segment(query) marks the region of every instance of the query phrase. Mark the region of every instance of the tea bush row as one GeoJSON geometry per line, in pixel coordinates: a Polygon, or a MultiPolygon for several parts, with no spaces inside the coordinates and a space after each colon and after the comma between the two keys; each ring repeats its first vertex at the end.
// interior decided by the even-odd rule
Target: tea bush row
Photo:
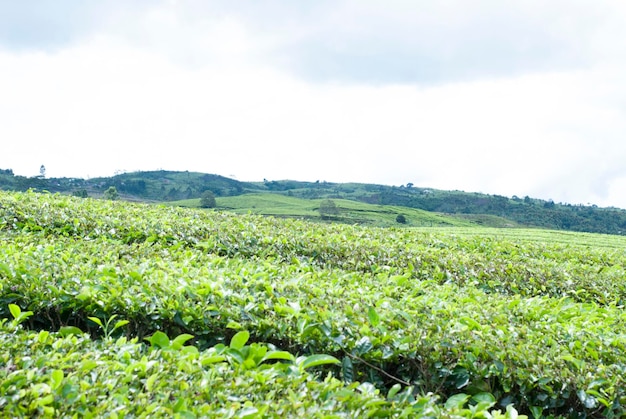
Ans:
{"type": "Polygon", "coordinates": [[[477,286],[485,291],[509,295],[562,297],[567,296],[581,302],[593,301],[600,304],[623,304],[626,300],[626,286],[624,282],[626,259],[626,237],[536,232],[525,230],[506,230],[506,237],[499,237],[501,230],[478,229],[472,234],[455,234],[455,230],[430,232],[423,230],[361,228],[342,225],[318,225],[295,220],[285,220],[174,208],[94,200],[32,193],[25,194],[0,192],[0,229],[8,231],[40,232],[54,236],[70,236],[82,239],[109,238],[128,244],[139,243],[158,243],[202,249],[206,252],[229,257],[268,259],[289,263],[295,259],[329,269],[338,268],[348,271],[371,272],[390,270],[398,274],[409,274],[415,279],[477,286]],[[533,234],[543,238],[539,242],[533,234]]]}
{"type": "Polygon", "coordinates": [[[621,306],[579,302],[569,298],[511,296],[489,293],[478,287],[429,280],[417,281],[408,273],[400,274],[383,270],[373,273],[325,269],[294,258],[289,264],[269,259],[262,260],[212,255],[200,247],[186,247],[153,242],[127,244],[109,237],[84,239],[27,232],[5,232],[0,247],[0,313],[9,318],[8,307],[12,303],[35,313],[28,321],[33,328],[58,328],[70,325],[93,331],[99,328],[89,317],[107,319],[114,315],[129,322],[124,329],[131,336],[146,336],[160,330],[172,335],[188,332],[196,337],[195,343],[201,350],[228,341],[237,331],[248,330],[256,342],[270,342],[295,354],[327,353],[342,361],[335,373],[346,381],[371,382],[383,390],[400,383],[412,385],[421,393],[439,393],[444,399],[459,393],[474,396],[488,392],[503,407],[511,404],[528,411],[568,414],[574,412],[609,416],[625,410],[626,317],[621,306]]]}
{"type": "Polygon", "coordinates": [[[152,336],[150,348],[127,338],[94,340],[76,330],[63,330],[59,333],[21,331],[4,320],[0,322],[0,343],[3,349],[0,359],[0,410],[5,417],[98,417],[121,418],[125,417],[232,418],[294,417],[329,418],[388,417],[468,417],[476,411],[484,417],[514,417],[514,409],[502,414],[496,410],[490,413],[494,401],[471,407],[461,403],[444,408],[433,395],[415,397],[409,392],[391,391],[386,399],[370,384],[345,384],[329,376],[319,378],[305,370],[307,360],[314,366],[316,359],[300,359],[258,344],[245,345],[245,340],[238,343],[234,339],[230,346],[220,345],[201,352],[192,346],[182,346],[179,339],[171,341],[163,334],[152,336]]]}

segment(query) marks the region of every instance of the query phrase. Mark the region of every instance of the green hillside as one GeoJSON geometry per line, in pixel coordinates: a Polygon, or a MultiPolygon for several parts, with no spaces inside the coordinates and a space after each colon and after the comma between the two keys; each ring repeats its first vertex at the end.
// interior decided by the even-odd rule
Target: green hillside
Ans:
{"type": "Polygon", "coordinates": [[[153,201],[157,202],[177,200],[198,197],[207,189],[219,196],[237,195],[253,191],[258,191],[264,189],[255,184],[243,182],[217,175],[196,172],[164,171],[166,170],[124,173],[113,176],[87,179],[73,178],[48,178],[15,176],[11,170],[0,170],[0,189],[8,190],[25,191],[29,189],[74,194],[83,193],[88,196],[95,197],[101,197],[105,190],[115,186],[122,199],[132,201],[153,201]]]}
{"type": "MultiPolygon", "coordinates": [[[[419,226],[502,226],[506,224],[512,227],[512,222],[496,217],[489,217],[479,220],[448,216],[416,209],[386,205],[375,205],[343,199],[332,199],[338,210],[337,215],[323,219],[319,212],[320,204],[326,200],[318,199],[302,199],[274,193],[254,193],[237,196],[216,198],[217,209],[226,210],[241,214],[248,213],[281,217],[289,217],[314,220],[366,225],[383,227],[400,226],[414,227],[419,226]],[[399,223],[396,218],[401,214],[406,222],[399,223]]],[[[173,201],[169,204],[194,208],[200,207],[200,199],[173,201]]]]}
{"type": "Polygon", "coordinates": [[[531,198],[527,196],[522,198],[515,196],[510,198],[502,196],[458,191],[447,191],[415,186],[411,184],[396,186],[351,183],[309,182],[299,182],[287,180],[266,182],[259,184],[269,190],[309,199],[330,198],[341,198],[381,205],[392,205],[448,214],[480,220],[486,216],[493,216],[507,219],[514,224],[552,229],[615,234],[626,234],[626,210],[614,208],[599,208],[594,205],[582,206],[531,198]]]}
{"type": "MultiPolygon", "coordinates": [[[[288,180],[255,182],[242,182],[217,175],[192,172],[159,171],[124,173],[111,177],[90,179],[27,177],[15,176],[12,170],[0,170],[0,190],[24,191],[28,190],[57,192],[85,197],[102,197],[109,188],[115,188],[121,199],[131,201],[168,202],[199,198],[206,191],[212,191],[216,197],[231,197],[254,193],[269,193],[310,200],[322,199],[345,200],[376,205],[392,205],[391,213],[398,212],[397,207],[411,208],[441,214],[452,215],[458,220],[450,224],[466,221],[480,225],[501,227],[516,226],[538,227],[549,229],[626,235],[626,210],[622,209],[567,204],[525,197],[508,197],[458,191],[445,191],[408,184],[397,186],[351,183],[305,182],[288,180]]],[[[343,203],[345,221],[372,223],[372,216],[379,221],[377,225],[390,225],[389,217],[382,216],[382,211],[374,211],[381,214],[359,214],[359,208],[351,209],[343,203]]],[[[258,213],[252,202],[258,198],[251,198],[251,204],[247,209],[258,213]]],[[[238,203],[231,206],[237,211],[243,208],[238,203]]],[[[275,208],[275,215],[280,215],[280,208],[275,208]]],[[[307,217],[306,209],[303,214],[297,216],[307,217]]]]}

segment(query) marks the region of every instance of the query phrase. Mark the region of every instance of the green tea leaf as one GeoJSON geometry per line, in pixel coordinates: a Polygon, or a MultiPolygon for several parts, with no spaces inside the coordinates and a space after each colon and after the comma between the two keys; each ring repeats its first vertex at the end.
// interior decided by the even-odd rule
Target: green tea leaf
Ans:
{"type": "Polygon", "coordinates": [[[20,317],[21,311],[20,307],[18,305],[14,304],[9,304],[9,310],[14,319],[18,319],[20,317]]]}
{"type": "Polygon", "coordinates": [[[157,331],[150,337],[146,339],[151,343],[151,346],[156,348],[165,349],[169,348],[170,344],[170,340],[166,334],[160,331],[157,331]]]}
{"type": "Polygon", "coordinates": [[[91,316],[88,316],[88,319],[95,323],[102,328],[104,327],[104,326],[102,322],[99,318],[91,316]]]}
{"type": "Polygon", "coordinates": [[[97,362],[93,360],[87,359],[82,362],[80,366],[79,371],[85,373],[90,371],[98,366],[97,362]]]}
{"type": "Polygon", "coordinates": [[[519,416],[517,411],[512,404],[508,404],[506,408],[506,418],[509,419],[516,419],[521,416],[519,416]]]}
{"type": "Polygon", "coordinates": [[[261,363],[269,360],[283,360],[290,361],[294,362],[295,358],[292,354],[286,351],[270,351],[263,356],[261,360],[261,363]]]}
{"type": "Polygon", "coordinates": [[[470,398],[471,396],[463,393],[459,393],[448,398],[445,404],[445,408],[448,409],[461,409],[467,402],[470,398]]]}
{"type": "Polygon", "coordinates": [[[179,349],[183,347],[186,342],[194,338],[194,336],[189,334],[181,334],[171,341],[171,347],[175,349],[179,349]]]}
{"type": "Polygon", "coordinates": [[[474,401],[478,403],[485,402],[491,403],[495,403],[497,401],[494,396],[490,393],[486,392],[482,392],[474,395],[470,398],[474,401]]]}
{"type": "Polygon", "coordinates": [[[51,378],[52,384],[51,386],[53,390],[57,390],[61,385],[64,377],[64,372],[61,370],[54,370],[51,374],[51,378]]]}
{"type": "Polygon", "coordinates": [[[354,349],[354,353],[357,355],[362,355],[368,353],[373,347],[372,343],[369,337],[368,336],[364,336],[356,342],[354,349]]]}
{"type": "Polygon", "coordinates": [[[145,386],[148,391],[151,392],[153,391],[154,384],[159,377],[159,374],[155,373],[146,379],[145,386]]]}
{"type": "Polygon", "coordinates": [[[322,354],[315,354],[317,355],[312,355],[305,358],[302,363],[301,366],[302,369],[305,370],[309,368],[318,366],[322,365],[333,364],[340,364],[341,362],[336,358],[330,355],[322,354]]]}
{"type": "Polygon", "coordinates": [[[393,400],[396,395],[402,388],[402,387],[400,384],[396,383],[389,389],[387,396],[387,400],[393,400]]]}
{"type": "Polygon", "coordinates": [[[583,390],[579,390],[577,393],[578,397],[583,404],[587,409],[593,409],[597,406],[597,402],[596,398],[588,394],[583,390]]]}
{"type": "Polygon", "coordinates": [[[0,264],[0,273],[1,273],[8,278],[11,276],[11,271],[8,265],[1,263],[0,264]]]}
{"type": "Polygon", "coordinates": [[[230,343],[230,348],[238,350],[240,350],[244,347],[248,340],[250,335],[248,331],[240,331],[233,336],[230,343]]]}
{"type": "Polygon", "coordinates": [[[229,321],[226,327],[226,328],[230,329],[239,330],[243,328],[243,327],[240,323],[230,320],[232,321],[229,321]]]}
{"type": "Polygon", "coordinates": [[[345,356],[342,360],[341,365],[342,363],[342,377],[345,383],[350,383],[354,381],[354,370],[352,361],[350,357],[349,356],[345,356]]]}
{"type": "Polygon", "coordinates": [[[50,332],[43,330],[39,332],[37,338],[39,343],[45,343],[48,339],[50,335],[50,332]]]}
{"type": "Polygon", "coordinates": [[[375,327],[380,323],[380,319],[379,316],[374,307],[370,307],[368,310],[368,318],[372,326],[375,327]]]}
{"type": "Polygon", "coordinates": [[[130,322],[127,320],[120,320],[116,322],[112,330],[113,331],[128,324],[130,322]]]}
{"type": "Polygon", "coordinates": [[[77,327],[73,326],[64,326],[59,329],[59,333],[62,337],[66,337],[72,335],[82,335],[83,331],[77,327]]]}
{"type": "Polygon", "coordinates": [[[533,418],[538,419],[543,417],[543,408],[539,406],[530,406],[529,409],[533,417],[533,418]]]}
{"type": "Polygon", "coordinates": [[[236,417],[239,418],[244,419],[248,419],[257,418],[259,413],[259,409],[253,406],[247,406],[238,411],[236,417]]]}
{"type": "Polygon", "coordinates": [[[211,356],[202,358],[201,362],[202,366],[206,366],[217,363],[224,362],[226,359],[226,357],[221,355],[217,355],[215,356],[211,356]]]}

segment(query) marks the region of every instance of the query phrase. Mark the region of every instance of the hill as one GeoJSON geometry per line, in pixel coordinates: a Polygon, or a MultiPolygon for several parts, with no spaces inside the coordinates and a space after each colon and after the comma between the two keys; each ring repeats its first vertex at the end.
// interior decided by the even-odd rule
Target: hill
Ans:
{"type": "MultiPolygon", "coordinates": [[[[501,217],[491,216],[456,216],[437,213],[407,207],[388,205],[377,205],[346,199],[331,199],[337,209],[337,215],[323,217],[320,213],[320,207],[327,199],[305,199],[272,192],[252,193],[242,195],[216,198],[217,209],[226,210],[240,214],[254,214],[332,222],[336,222],[383,227],[439,227],[452,226],[461,227],[465,226],[506,227],[519,226],[501,217]]],[[[193,208],[198,208],[200,204],[200,199],[190,199],[171,202],[171,205],[193,208]]]]}
{"type": "MultiPolygon", "coordinates": [[[[560,230],[626,235],[626,210],[615,208],[600,208],[596,206],[572,205],[527,197],[521,198],[456,191],[446,191],[415,186],[411,184],[396,186],[354,183],[306,182],[288,180],[255,182],[243,182],[218,175],[193,172],[155,171],[126,173],[108,177],[88,179],[68,178],[16,177],[11,170],[0,170],[0,189],[18,191],[31,189],[83,196],[101,197],[108,188],[115,187],[123,200],[134,201],[169,202],[181,200],[196,199],[206,190],[210,190],[218,197],[233,197],[253,193],[270,193],[311,200],[320,199],[339,199],[370,204],[410,208],[454,216],[458,219],[487,226],[520,226],[537,227],[560,230]]],[[[251,205],[246,208],[242,206],[247,200],[243,199],[233,206],[234,210],[257,212],[274,215],[267,205],[268,212],[259,211],[251,205]]],[[[348,208],[348,204],[342,204],[342,208],[348,208]]],[[[272,199],[280,199],[274,195],[272,199]]],[[[283,205],[278,202],[274,206],[283,205]]]]}
{"type": "Polygon", "coordinates": [[[621,234],[626,234],[626,210],[615,208],[600,208],[594,205],[588,206],[567,204],[527,197],[521,198],[514,196],[510,198],[502,196],[458,191],[446,191],[420,187],[416,187],[411,184],[396,186],[350,183],[308,182],[286,181],[265,182],[263,186],[268,190],[283,193],[293,196],[312,199],[317,198],[339,198],[356,200],[373,204],[400,206],[447,214],[453,214],[471,219],[486,220],[485,215],[500,217],[509,220],[515,224],[559,230],[621,234]]]}
{"type": "Polygon", "coordinates": [[[0,189],[18,191],[25,191],[30,189],[99,197],[110,187],[115,187],[123,199],[133,201],[150,201],[161,202],[199,197],[204,190],[210,190],[218,196],[239,195],[245,193],[265,189],[255,184],[239,181],[218,175],[194,172],[164,171],[166,170],[124,173],[109,177],[103,177],[87,179],[75,178],[51,178],[15,176],[11,170],[0,170],[0,189]]]}

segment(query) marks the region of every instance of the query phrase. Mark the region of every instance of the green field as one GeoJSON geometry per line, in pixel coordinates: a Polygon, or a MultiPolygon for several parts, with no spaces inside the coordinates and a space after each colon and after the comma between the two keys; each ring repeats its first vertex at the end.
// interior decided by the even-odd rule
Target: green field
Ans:
{"type": "MultiPolygon", "coordinates": [[[[626,413],[626,284],[626,237],[526,229],[500,229],[476,227],[464,220],[458,227],[443,223],[411,228],[379,228],[340,223],[321,223],[230,212],[84,199],[49,194],[0,192],[0,373],[0,411],[4,417],[316,417],[320,418],[365,417],[518,417],[517,412],[533,417],[623,417],[626,413]]],[[[283,216],[303,207],[285,196],[283,216]]],[[[342,216],[350,210],[339,199],[342,216]]],[[[355,203],[354,211],[367,210],[355,203]]],[[[313,201],[308,211],[317,212],[313,201]]]]}
{"type": "MultiPolygon", "coordinates": [[[[387,205],[376,205],[343,199],[331,199],[339,209],[339,214],[330,221],[379,227],[404,226],[410,227],[425,226],[481,226],[513,227],[517,226],[514,222],[493,216],[477,216],[467,215],[462,217],[434,213],[417,209],[387,205]],[[403,224],[398,223],[396,219],[398,215],[403,215],[407,222],[403,224]]],[[[240,214],[254,214],[305,219],[310,220],[321,220],[319,208],[324,199],[306,199],[271,193],[251,193],[243,195],[217,198],[217,209],[229,211],[240,214]]],[[[191,208],[197,208],[201,205],[199,199],[190,199],[169,203],[173,205],[191,208]]]]}

